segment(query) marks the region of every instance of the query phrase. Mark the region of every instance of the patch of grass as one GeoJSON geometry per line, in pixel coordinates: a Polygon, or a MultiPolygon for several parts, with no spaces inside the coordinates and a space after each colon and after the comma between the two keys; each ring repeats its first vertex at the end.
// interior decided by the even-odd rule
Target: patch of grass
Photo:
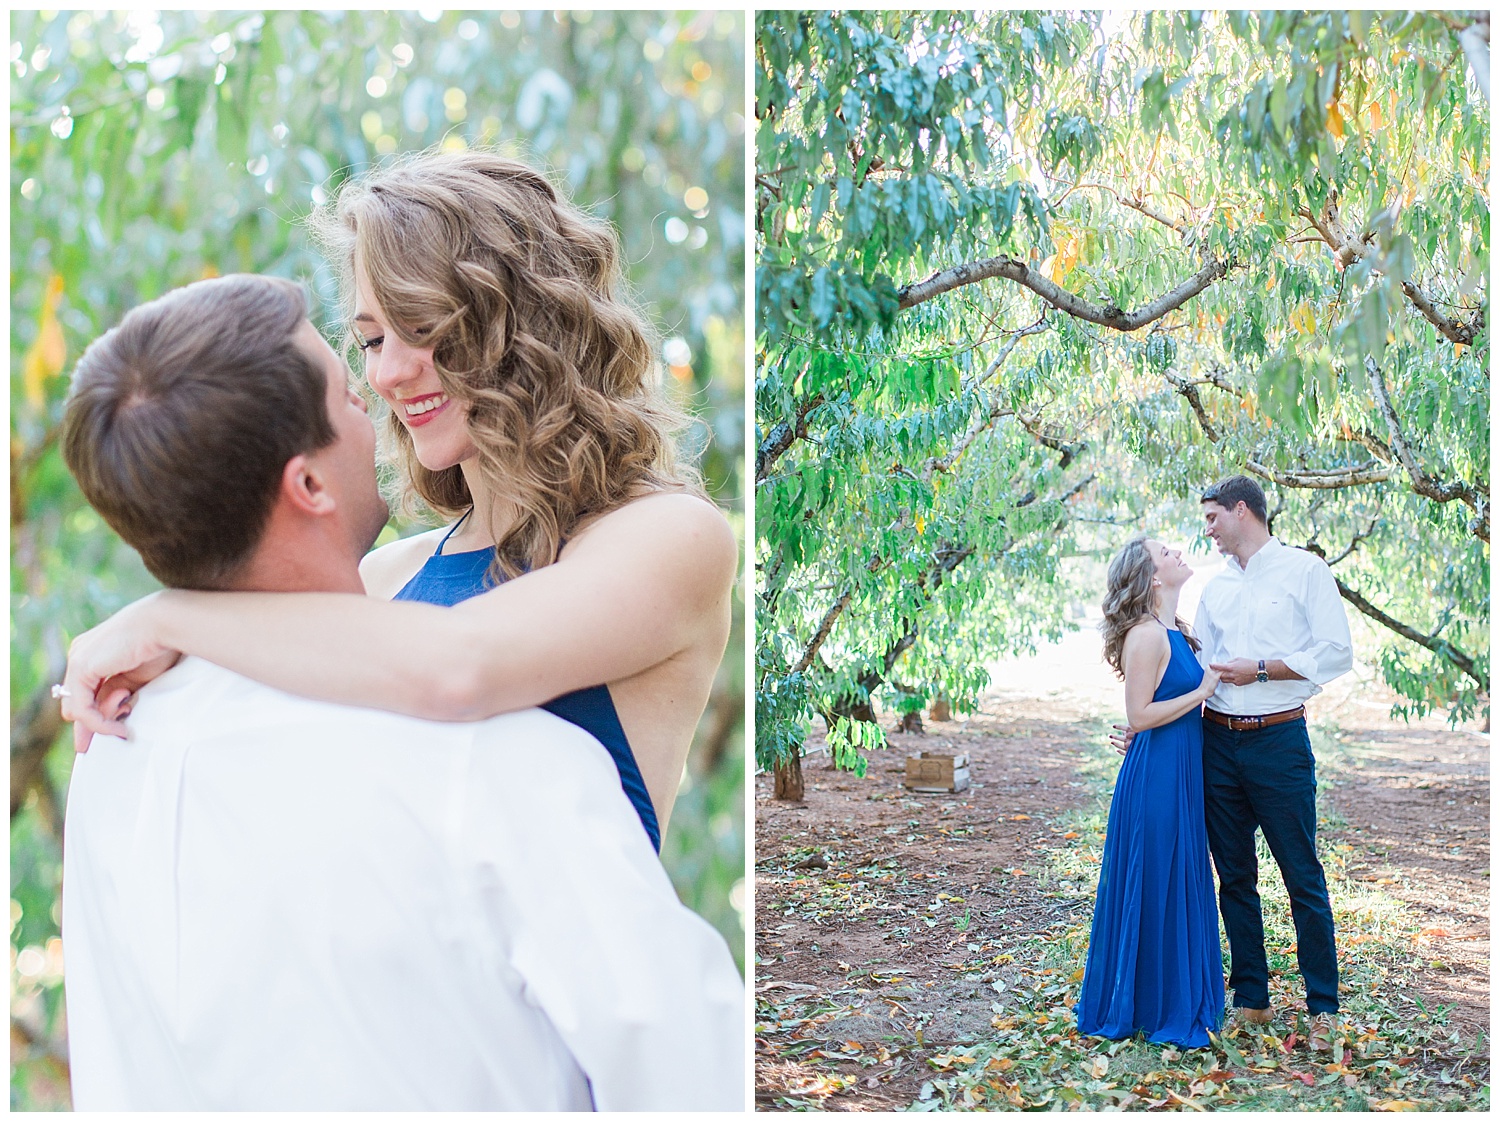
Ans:
{"type": "MultiPolygon", "coordinates": [[[[912,1110],[1010,1109],[1297,1110],[1310,1111],[1489,1110],[1488,1051],[1484,1034],[1470,1046],[1447,1027],[1447,1008],[1427,1008],[1411,983],[1428,966],[1418,949],[1419,922],[1404,904],[1371,884],[1350,880],[1345,863],[1352,848],[1323,839],[1320,844],[1336,925],[1341,985],[1339,1032],[1332,1054],[1307,1050],[1304,993],[1295,958],[1295,937],[1286,890],[1264,841],[1259,840],[1260,882],[1275,1023],[1253,1031],[1230,1025],[1207,1048],[1184,1050],[1134,1039],[1113,1041],[1079,1035],[1073,1015],[1089,938],[1088,919],[1031,936],[1035,952],[1009,1005],[996,1004],[991,1036],[979,1043],[927,1058],[934,1071],[912,1110]]],[[[1053,897],[1092,899],[1096,891],[1107,815],[1108,790],[1120,763],[1101,735],[1079,772],[1099,798],[1053,822],[1053,841],[1036,872],[1038,886],[1053,897]]],[[[1313,746],[1321,764],[1342,750],[1333,737],[1317,733],[1313,746]]],[[[1320,826],[1325,836],[1343,824],[1320,804],[1320,826]]]]}

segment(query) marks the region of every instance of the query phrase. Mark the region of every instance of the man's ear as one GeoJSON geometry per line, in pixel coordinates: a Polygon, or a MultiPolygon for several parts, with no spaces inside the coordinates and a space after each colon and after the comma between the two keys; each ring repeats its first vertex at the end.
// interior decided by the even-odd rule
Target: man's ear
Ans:
{"type": "Polygon", "coordinates": [[[336,504],[333,496],[326,486],[317,467],[306,454],[299,454],[287,461],[283,469],[279,494],[279,500],[288,503],[294,511],[312,516],[325,516],[333,512],[336,504]]]}

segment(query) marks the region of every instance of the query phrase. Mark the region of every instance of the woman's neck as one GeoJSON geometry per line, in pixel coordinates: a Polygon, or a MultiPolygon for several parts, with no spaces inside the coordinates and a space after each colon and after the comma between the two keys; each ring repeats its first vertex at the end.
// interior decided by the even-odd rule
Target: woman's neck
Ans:
{"type": "Polygon", "coordinates": [[[478,456],[474,455],[459,463],[474,507],[474,513],[457,532],[452,540],[457,547],[455,551],[479,549],[495,545],[512,519],[507,513],[510,504],[502,505],[480,470],[478,456]]]}
{"type": "Polygon", "coordinates": [[[1165,625],[1170,627],[1172,625],[1168,621],[1176,620],[1181,588],[1168,588],[1164,586],[1158,591],[1155,616],[1165,625]]]}

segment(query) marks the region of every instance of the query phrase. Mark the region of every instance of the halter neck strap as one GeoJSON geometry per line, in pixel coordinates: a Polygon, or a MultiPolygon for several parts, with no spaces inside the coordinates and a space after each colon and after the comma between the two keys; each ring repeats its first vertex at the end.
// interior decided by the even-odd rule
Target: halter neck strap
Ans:
{"type": "Polygon", "coordinates": [[[474,508],[472,505],[450,529],[444,537],[435,551],[434,555],[442,555],[445,547],[449,540],[473,512],[474,508]]]}

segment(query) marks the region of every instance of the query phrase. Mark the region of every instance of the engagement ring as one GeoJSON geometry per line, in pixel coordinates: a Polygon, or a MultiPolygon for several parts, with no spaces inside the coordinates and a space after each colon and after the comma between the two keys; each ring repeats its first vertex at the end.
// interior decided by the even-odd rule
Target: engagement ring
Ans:
{"type": "Polygon", "coordinates": [[[71,697],[71,692],[67,687],[60,683],[51,686],[51,697],[59,700],[71,697]]]}

